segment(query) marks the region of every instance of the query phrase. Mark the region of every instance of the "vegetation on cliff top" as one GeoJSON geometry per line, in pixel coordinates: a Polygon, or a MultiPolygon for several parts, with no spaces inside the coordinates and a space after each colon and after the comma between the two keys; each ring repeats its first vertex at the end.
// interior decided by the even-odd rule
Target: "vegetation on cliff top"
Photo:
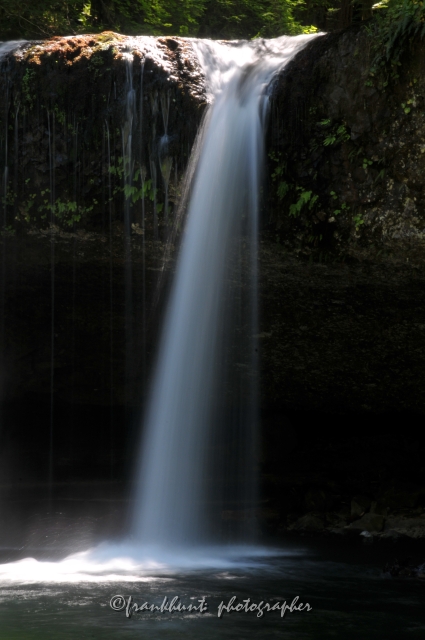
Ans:
{"type": "Polygon", "coordinates": [[[385,30],[384,42],[388,45],[401,38],[411,36],[415,28],[405,28],[409,25],[423,25],[424,17],[423,0],[383,0],[376,5],[373,0],[133,0],[28,0],[3,0],[0,4],[0,39],[27,38],[44,38],[55,35],[65,35],[100,31],[110,29],[131,35],[138,34],[196,36],[229,39],[238,38],[273,37],[284,34],[294,34],[314,30],[329,31],[370,19],[373,14],[381,14],[377,19],[379,35],[385,30]]]}
{"type": "Polygon", "coordinates": [[[49,0],[3,0],[0,6],[0,38],[37,37],[94,32],[110,29],[128,34],[199,36],[225,38],[252,38],[257,36],[272,37],[285,33],[293,34],[307,30],[301,24],[302,13],[305,9],[305,0],[133,0],[49,0]]]}

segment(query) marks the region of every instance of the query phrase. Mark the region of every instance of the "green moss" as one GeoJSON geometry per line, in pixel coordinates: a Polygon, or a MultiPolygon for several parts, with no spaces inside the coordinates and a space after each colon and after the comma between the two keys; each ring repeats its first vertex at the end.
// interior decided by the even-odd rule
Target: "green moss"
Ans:
{"type": "Polygon", "coordinates": [[[95,36],[96,41],[103,43],[107,43],[115,41],[121,41],[125,39],[122,35],[109,31],[105,31],[100,34],[95,36]]]}

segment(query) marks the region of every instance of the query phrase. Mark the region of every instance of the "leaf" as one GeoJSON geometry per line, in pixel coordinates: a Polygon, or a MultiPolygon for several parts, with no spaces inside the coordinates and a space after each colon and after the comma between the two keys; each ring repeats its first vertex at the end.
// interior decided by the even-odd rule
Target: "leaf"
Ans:
{"type": "Polygon", "coordinates": [[[324,139],[323,144],[325,146],[329,146],[334,144],[336,140],[336,136],[334,135],[330,135],[324,139]]]}
{"type": "Polygon", "coordinates": [[[290,185],[286,182],[280,182],[277,189],[277,194],[279,198],[279,199],[283,199],[290,189],[290,185]]]}

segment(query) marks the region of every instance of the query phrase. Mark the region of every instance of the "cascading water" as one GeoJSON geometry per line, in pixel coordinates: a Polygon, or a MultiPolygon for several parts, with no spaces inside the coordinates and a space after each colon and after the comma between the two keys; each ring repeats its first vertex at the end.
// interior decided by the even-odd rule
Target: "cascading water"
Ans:
{"type": "MultiPolygon", "coordinates": [[[[341,551],[303,543],[308,549],[283,551],[259,548],[204,548],[217,532],[214,523],[219,508],[246,513],[255,502],[255,466],[256,350],[256,234],[264,120],[267,108],[267,87],[273,75],[308,39],[286,39],[269,42],[243,43],[194,43],[207,75],[211,97],[214,101],[198,137],[184,186],[179,217],[192,192],[186,231],[167,317],[145,426],[144,465],[140,474],[133,525],[134,544],[108,544],[52,562],[68,548],[77,549],[94,541],[91,533],[79,541],[72,527],[77,481],[62,482],[55,472],[53,486],[63,492],[59,502],[54,495],[54,530],[40,518],[33,524],[18,515],[33,502],[41,517],[44,510],[40,484],[19,479],[19,491],[7,494],[17,478],[8,449],[1,451],[1,528],[10,527],[12,548],[2,546],[0,628],[0,638],[38,638],[59,640],[78,637],[122,638],[132,636],[158,640],[166,637],[207,638],[276,637],[284,628],[292,639],[329,637],[329,627],[338,638],[376,639],[378,628],[383,638],[417,637],[423,625],[423,601],[417,584],[424,566],[414,567],[410,580],[382,580],[381,561],[349,546],[345,558],[341,551]],[[365,611],[352,610],[351,603],[367,594],[365,611]],[[11,560],[33,552],[49,561],[32,559],[11,560]],[[28,530],[28,543],[21,547],[21,528],[28,530]],[[66,514],[56,513],[60,503],[65,505],[66,514]],[[153,540],[161,548],[150,554],[153,540]]],[[[74,178],[67,182],[75,203],[84,201],[84,179],[95,175],[85,143],[85,122],[52,108],[37,104],[40,157],[49,158],[41,170],[51,182],[50,207],[55,206],[54,184],[58,195],[63,194],[60,164],[64,136],[73,152],[74,178]]],[[[28,148],[19,143],[33,132],[28,105],[18,111],[12,79],[17,77],[15,65],[5,84],[5,124],[0,136],[0,221],[5,214],[4,225],[15,215],[13,197],[17,163],[22,163],[24,181],[31,177],[28,148]],[[12,134],[6,135],[15,121],[15,139],[12,134]]],[[[133,185],[138,171],[144,186],[150,163],[170,158],[167,165],[158,167],[166,190],[173,170],[184,161],[172,143],[178,105],[170,118],[170,148],[159,157],[149,111],[145,110],[150,149],[123,144],[123,157],[135,165],[133,185]]],[[[19,262],[8,259],[21,240],[1,231],[0,290],[0,345],[10,345],[10,319],[20,315],[29,328],[43,321],[38,308],[26,317],[25,306],[17,306],[18,314],[4,318],[10,308],[10,282],[18,282],[22,270],[12,280],[5,269],[19,262]]],[[[113,191],[119,181],[113,179],[120,143],[112,110],[107,118],[103,165],[109,203],[110,252],[109,283],[114,284],[113,191]]],[[[61,366],[61,338],[53,332],[61,329],[61,292],[72,279],[61,275],[66,233],[56,234],[57,283],[54,278],[55,255],[52,251],[52,323],[45,323],[52,339],[51,356],[61,366]]],[[[73,233],[72,285],[63,297],[68,315],[72,314],[72,331],[65,338],[75,346],[78,288],[86,273],[94,275],[95,287],[101,289],[96,270],[84,271],[76,259],[81,243],[73,233]]],[[[100,530],[106,531],[103,505],[115,501],[101,492],[95,500],[84,482],[81,501],[100,530]]],[[[36,415],[29,420],[24,453],[32,466],[42,467],[36,441],[43,435],[36,415]]],[[[113,341],[115,286],[108,299],[111,366],[108,374],[113,388],[119,343],[113,341]]],[[[22,289],[32,302],[42,292],[37,283],[50,283],[36,272],[22,289]]],[[[59,458],[59,402],[55,407],[55,440],[50,442],[50,452],[59,458]]],[[[142,90],[140,86],[138,126],[126,129],[142,141],[142,90]]],[[[93,440],[84,439],[87,466],[95,461],[93,440]]],[[[136,265],[131,285],[139,301],[146,289],[137,286],[136,265]]],[[[99,439],[105,439],[107,430],[98,413],[92,420],[100,425],[99,439]]],[[[153,235],[150,216],[145,228],[142,192],[142,228],[153,235]]],[[[164,238],[164,214],[159,219],[158,237],[164,238]]],[[[168,111],[168,102],[160,96],[156,102],[168,111]]],[[[115,444],[111,418],[110,451],[115,444]]],[[[74,458],[67,448],[63,463],[74,458]]],[[[74,426],[74,421],[65,420],[65,431],[74,426]]],[[[28,471],[19,459],[17,471],[28,471]]],[[[240,529],[249,529],[247,516],[240,529]]],[[[124,184],[132,187],[129,173],[124,184]]]]}
{"type": "Polygon", "coordinates": [[[125,340],[126,347],[125,362],[125,370],[126,388],[130,386],[131,381],[132,361],[134,356],[133,323],[133,287],[131,234],[132,212],[130,192],[133,186],[134,170],[133,143],[133,134],[135,123],[136,106],[135,97],[135,91],[133,85],[133,54],[126,52],[124,56],[126,67],[126,115],[122,133],[123,172],[124,184],[124,244],[125,266],[125,329],[126,333],[125,340]]]}
{"type": "MultiPolygon", "coordinates": [[[[179,223],[182,212],[187,209],[187,220],[173,285],[167,309],[145,417],[130,536],[119,544],[105,544],[79,555],[75,566],[67,560],[54,564],[54,575],[60,579],[83,566],[101,579],[105,569],[112,566],[124,571],[158,566],[158,562],[173,566],[222,566],[239,558],[240,547],[223,548],[222,542],[252,542],[255,532],[254,517],[257,498],[256,424],[257,420],[257,237],[264,126],[267,113],[268,89],[274,76],[314,35],[245,42],[191,41],[206,77],[209,106],[196,140],[182,190],[181,202],[175,222],[179,223]],[[211,543],[219,544],[212,552],[211,543]]],[[[156,117],[160,102],[164,121],[163,147],[148,146],[153,198],[153,237],[158,238],[156,161],[168,160],[160,169],[167,192],[172,168],[172,158],[168,151],[168,93],[159,102],[157,93],[151,95],[151,112],[156,117]]],[[[122,137],[123,163],[131,168],[124,184],[131,187],[135,106],[130,62],[128,58],[126,121],[122,137]]],[[[55,119],[49,112],[49,159],[52,207],[54,203],[55,165],[55,119]]],[[[106,120],[107,145],[108,195],[111,203],[111,152],[117,146],[106,120]]],[[[49,580],[44,563],[30,560],[38,580],[49,580]]],[[[140,151],[140,178],[144,187],[148,162],[140,151]]],[[[14,575],[14,563],[3,566],[2,575],[14,575]]],[[[79,169],[73,185],[76,192],[84,171],[79,169]]],[[[264,554],[266,550],[250,546],[249,555],[264,554]]],[[[156,39],[143,38],[143,45],[148,49],[156,39]]],[[[129,237],[129,208],[126,212],[126,238],[129,237]]],[[[74,127],[76,151],[80,137],[78,127],[74,127]]],[[[51,419],[50,450],[53,454],[53,423],[51,419]]],[[[142,227],[145,232],[144,202],[142,198],[142,227]]],[[[140,92],[140,119],[142,123],[142,88],[140,92]]],[[[150,132],[152,142],[157,137],[154,130],[150,132]]],[[[125,293],[131,295],[128,279],[125,293]]],[[[112,315],[112,289],[109,304],[112,315]]]]}
{"type": "Polygon", "coordinates": [[[258,202],[263,154],[263,130],[267,107],[267,89],[273,77],[313,36],[298,36],[266,41],[224,43],[196,40],[193,44],[205,73],[212,106],[205,120],[202,135],[202,148],[195,174],[185,233],[166,315],[145,423],[131,536],[145,548],[191,547],[209,542],[214,531],[214,511],[227,505],[226,492],[231,492],[231,508],[254,507],[256,481],[255,460],[256,384],[255,380],[257,352],[255,338],[257,325],[256,258],[258,202]],[[217,478],[223,475],[223,461],[228,453],[215,446],[219,432],[232,434],[225,442],[232,455],[226,466],[228,476],[224,486],[217,487],[217,478]],[[250,282],[244,282],[243,273],[250,273],[250,282]],[[238,251],[246,256],[238,261],[238,251]]]}

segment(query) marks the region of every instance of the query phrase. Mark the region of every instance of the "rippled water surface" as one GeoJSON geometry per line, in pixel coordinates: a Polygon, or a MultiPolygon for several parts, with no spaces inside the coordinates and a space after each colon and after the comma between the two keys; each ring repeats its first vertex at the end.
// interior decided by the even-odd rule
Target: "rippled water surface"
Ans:
{"type": "Polygon", "coordinates": [[[11,567],[0,566],[0,640],[40,640],[140,638],[156,640],[184,638],[188,640],[228,638],[234,640],[246,638],[282,638],[294,640],[334,638],[348,640],[390,639],[405,640],[425,637],[425,585],[421,581],[386,579],[381,572],[385,557],[391,559],[394,553],[391,549],[379,554],[373,549],[355,547],[313,549],[307,545],[282,552],[278,555],[222,564],[221,568],[173,570],[162,567],[140,568],[130,562],[126,567],[105,568],[79,577],[77,582],[61,581],[60,576],[55,583],[47,573],[39,578],[11,575],[11,567]],[[203,596],[208,606],[208,612],[141,612],[126,618],[125,610],[115,611],[109,606],[113,595],[120,595],[128,601],[129,596],[140,606],[144,603],[160,605],[166,596],[169,601],[177,595],[183,605],[196,604],[203,596]],[[224,612],[220,619],[217,614],[220,603],[227,604],[234,595],[238,604],[250,597],[250,603],[291,603],[297,595],[302,603],[310,603],[311,611],[287,612],[282,619],[280,611],[270,611],[257,618],[257,612],[224,612]]]}

